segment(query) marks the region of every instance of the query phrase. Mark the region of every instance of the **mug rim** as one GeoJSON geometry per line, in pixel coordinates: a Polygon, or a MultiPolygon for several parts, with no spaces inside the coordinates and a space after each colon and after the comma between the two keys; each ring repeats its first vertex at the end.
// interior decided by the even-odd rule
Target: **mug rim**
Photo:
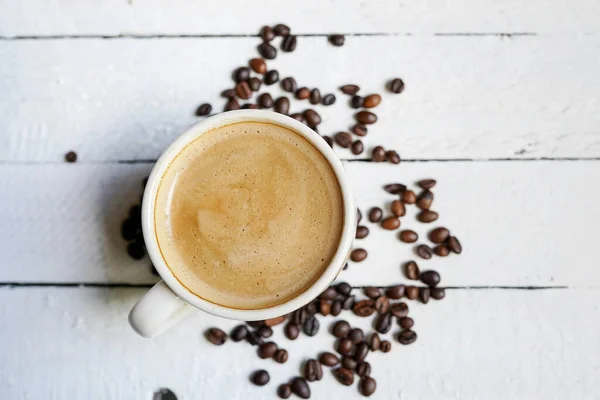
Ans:
{"type": "Polygon", "coordinates": [[[142,228],[145,242],[149,256],[161,278],[175,294],[195,307],[216,316],[245,321],[264,320],[287,314],[305,305],[322,293],[335,279],[347,260],[355,235],[353,227],[356,227],[356,210],[348,179],[340,159],[320,135],[304,124],[288,116],[270,111],[260,110],[235,110],[212,116],[194,124],[184,131],[161,155],[152,169],[145,188],[142,204],[142,228]],[[177,155],[190,143],[211,130],[228,125],[245,121],[274,123],[288,128],[299,134],[311,143],[325,158],[335,174],[340,190],[343,206],[343,225],[339,243],[335,253],[326,269],[311,286],[299,295],[279,305],[260,309],[237,309],[217,304],[203,298],[189,290],[179,282],[165,261],[160,251],[154,225],[155,207],[157,194],[162,178],[177,155]]]}

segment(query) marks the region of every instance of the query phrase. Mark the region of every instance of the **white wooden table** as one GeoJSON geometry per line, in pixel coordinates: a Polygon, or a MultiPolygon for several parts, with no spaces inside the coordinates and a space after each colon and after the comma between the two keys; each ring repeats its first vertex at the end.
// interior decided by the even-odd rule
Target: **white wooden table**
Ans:
{"type": "MultiPolygon", "coordinates": [[[[0,399],[150,399],[158,388],[170,388],[182,399],[275,398],[275,385],[298,373],[299,362],[332,345],[332,338],[324,329],[314,338],[289,342],[277,331],[274,338],[291,352],[284,367],[257,358],[252,347],[238,343],[220,349],[208,344],[201,335],[208,326],[230,327],[236,324],[198,313],[156,340],[143,340],[130,330],[125,317],[131,306],[156,279],[145,265],[128,259],[119,232],[120,223],[140,194],[140,183],[163,148],[194,120],[194,107],[206,101],[221,109],[220,91],[230,86],[230,71],[254,56],[259,26],[286,21],[300,37],[297,50],[268,64],[285,76],[293,76],[302,84],[333,93],[340,84],[357,82],[368,92],[381,92],[384,80],[400,75],[406,83],[406,92],[396,97],[386,94],[377,112],[381,119],[366,138],[367,148],[379,144],[399,150],[405,161],[397,166],[355,161],[349,152],[340,151],[354,185],[358,204],[363,210],[390,199],[379,187],[394,181],[412,182],[425,176],[438,178],[435,203],[443,224],[456,231],[466,251],[460,256],[426,262],[441,271],[444,286],[450,286],[445,301],[410,305],[420,339],[415,344],[370,356],[379,399],[595,399],[600,398],[600,259],[597,254],[600,213],[600,6],[597,0],[509,1],[487,0],[373,1],[311,0],[291,2],[224,0],[216,2],[111,0],[92,2],[25,0],[0,0],[0,399]],[[248,373],[260,367],[270,370],[272,383],[264,389],[248,384],[248,373]],[[334,49],[325,38],[330,33],[346,33],[346,46],[334,49]],[[80,155],[77,164],[63,163],[64,154],[73,149],[80,155]]],[[[354,265],[340,277],[355,286],[382,285],[403,281],[398,266],[412,251],[387,232],[371,228],[371,235],[360,244],[371,254],[362,265],[354,265]]],[[[321,133],[335,132],[350,122],[352,112],[337,91],[338,103],[322,112],[321,133]]],[[[323,381],[311,387],[315,399],[360,397],[355,388],[342,387],[327,373],[323,381]]],[[[351,322],[368,329],[368,321],[350,318],[351,322]]],[[[412,226],[424,235],[427,227],[416,223],[412,226]]]]}

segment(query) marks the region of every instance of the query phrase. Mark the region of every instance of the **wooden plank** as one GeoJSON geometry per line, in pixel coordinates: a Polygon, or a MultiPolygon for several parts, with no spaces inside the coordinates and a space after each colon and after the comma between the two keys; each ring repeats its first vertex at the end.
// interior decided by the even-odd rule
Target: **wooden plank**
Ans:
{"type": "MultiPolygon", "coordinates": [[[[600,218],[599,193],[590,182],[600,181],[600,169],[595,161],[566,162],[425,162],[391,165],[348,161],[346,167],[354,187],[358,204],[365,214],[370,207],[388,205],[395,198],[380,188],[385,184],[396,182],[411,184],[419,179],[430,177],[438,179],[433,208],[440,213],[440,222],[427,225],[416,222],[414,207],[409,208],[408,215],[402,219],[402,227],[413,229],[422,237],[419,243],[426,243],[426,233],[435,226],[445,225],[460,238],[465,250],[462,255],[419,261],[421,269],[438,269],[443,276],[443,284],[449,286],[477,285],[598,287],[599,264],[594,254],[596,239],[590,231],[600,218]]],[[[75,282],[152,283],[156,279],[148,272],[147,261],[132,262],[125,253],[125,243],[120,237],[120,224],[141,192],[140,183],[151,165],[103,164],[88,165],[53,164],[49,165],[0,165],[0,185],[3,189],[0,225],[8,228],[0,230],[0,252],[12,267],[0,269],[0,282],[75,282]]],[[[352,264],[339,278],[355,285],[385,285],[404,281],[399,266],[404,262],[415,258],[413,246],[399,242],[396,232],[388,232],[366,221],[371,233],[367,238],[356,242],[356,247],[366,248],[370,255],[362,264],[352,264]]]]}
{"type": "MultiPolygon", "coordinates": [[[[275,328],[274,341],[289,352],[288,363],[281,365],[258,359],[253,348],[246,343],[227,343],[223,348],[210,345],[201,335],[209,326],[218,326],[228,330],[236,324],[198,312],[167,333],[153,340],[141,339],[129,327],[126,320],[127,312],[143,291],[128,289],[26,288],[0,290],[0,318],[10,322],[9,329],[0,330],[0,379],[4,398],[84,399],[150,399],[154,391],[162,387],[170,388],[181,398],[243,398],[274,399],[277,385],[298,374],[300,362],[331,348],[335,339],[326,331],[334,317],[322,318],[320,332],[314,337],[291,342],[283,337],[280,326],[275,328]],[[269,371],[272,381],[265,387],[259,388],[248,383],[249,374],[260,367],[269,371]]],[[[544,291],[504,290],[470,291],[449,291],[445,300],[424,305],[411,302],[409,306],[419,338],[414,344],[404,347],[393,340],[392,351],[386,354],[378,352],[367,356],[379,388],[372,398],[469,399],[541,398],[548,399],[593,399],[600,390],[597,375],[600,365],[597,357],[589,356],[600,352],[600,342],[597,337],[600,315],[597,305],[598,290],[548,290],[544,291]]],[[[323,381],[311,384],[312,398],[359,398],[355,384],[349,388],[338,384],[325,368],[323,381]]],[[[353,325],[371,331],[369,318],[361,319],[346,313],[342,316],[353,325]]],[[[386,337],[396,333],[396,327],[386,337]]]]}
{"type": "Polygon", "coordinates": [[[598,3],[592,0],[579,0],[575,2],[563,0],[545,2],[541,0],[521,1],[474,0],[413,2],[388,0],[374,0],[370,2],[333,0],[312,0],[287,4],[258,0],[250,3],[240,0],[228,0],[215,3],[197,2],[190,0],[179,1],[176,6],[158,0],[130,1],[109,0],[94,4],[66,1],[27,0],[18,2],[2,1],[0,16],[0,36],[82,34],[112,35],[125,33],[146,34],[254,34],[261,25],[286,22],[298,33],[365,32],[429,33],[434,32],[598,32],[598,26],[596,17],[600,11],[598,3]]]}
{"type": "MultiPolygon", "coordinates": [[[[397,149],[405,159],[466,159],[562,157],[600,157],[600,111],[597,96],[600,91],[600,36],[566,37],[401,37],[353,37],[344,48],[332,49],[322,37],[302,38],[294,55],[285,54],[268,65],[280,71],[281,77],[294,76],[300,84],[336,93],[338,100],[334,107],[317,107],[324,120],[320,128],[321,134],[333,134],[352,125],[354,111],[346,106],[347,98],[335,88],[352,81],[362,85],[364,93],[382,92],[384,83],[391,77],[400,76],[406,81],[406,90],[402,95],[385,94],[381,106],[376,109],[379,119],[365,139],[367,150],[378,144],[397,149]]],[[[4,94],[0,111],[0,161],[60,161],[67,150],[76,149],[82,161],[155,159],[168,144],[196,119],[192,113],[201,102],[208,101],[220,112],[225,101],[218,96],[221,90],[231,86],[230,71],[255,55],[256,38],[204,38],[200,39],[122,40],[63,40],[0,42],[0,58],[10,61],[0,66],[0,89],[4,94]]],[[[292,111],[300,111],[309,106],[307,102],[293,102],[292,111]]],[[[266,88],[274,95],[282,94],[277,84],[266,88]]],[[[349,151],[341,148],[340,157],[353,158],[349,151]]]]}

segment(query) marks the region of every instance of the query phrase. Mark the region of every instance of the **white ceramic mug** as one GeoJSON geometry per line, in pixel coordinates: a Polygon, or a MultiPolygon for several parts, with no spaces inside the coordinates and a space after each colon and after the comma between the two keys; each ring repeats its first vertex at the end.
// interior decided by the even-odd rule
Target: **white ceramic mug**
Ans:
{"type": "Polygon", "coordinates": [[[194,307],[217,316],[244,321],[264,320],[287,314],[305,305],[315,298],[331,284],[343,267],[348,257],[355,234],[356,220],[356,210],[346,174],[339,159],[329,145],[314,131],[300,122],[287,116],[273,112],[257,110],[239,110],[224,113],[211,117],[194,125],[175,141],[161,156],[152,170],[145,189],[142,206],[142,225],[144,238],[148,253],[156,269],[163,280],[155,285],[132,309],[129,315],[129,322],[137,333],[145,337],[153,337],[166,330],[184,317],[194,307]],[[191,292],[181,285],[166,264],[160,252],[154,227],[156,195],[162,178],[172,162],[185,146],[206,132],[219,127],[243,121],[271,123],[286,127],[298,133],[311,143],[328,161],[337,178],[342,195],[344,216],[342,233],[338,247],[330,263],[314,284],[303,293],[283,304],[263,309],[243,310],[226,307],[208,301],[191,292]]]}

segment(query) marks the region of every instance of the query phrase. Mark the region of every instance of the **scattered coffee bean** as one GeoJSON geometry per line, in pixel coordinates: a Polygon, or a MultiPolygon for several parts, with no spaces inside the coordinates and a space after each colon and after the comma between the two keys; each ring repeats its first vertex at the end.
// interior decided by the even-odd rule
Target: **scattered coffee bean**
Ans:
{"type": "Polygon", "coordinates": [[[317,319],[313,316],[312,316],[306,320],[303,326],[303,331],[306,335],[311,337],[315,335],[318,331],[320,325],[317,319]]]}
{"type": "Polygon", "coordinates": [[[436,180],[432,179],[426,179],[419,181],[418,184],[421,188],[426,189],[430,189],[434,187],[436,183],[436,180]]]}
{"type": "Polygon", "coordinates": [[[402,194],[402,201],[406,204],[415,204],[417,200],[416,194],[411,190],[407,190],[403,193],[402,194]]]}
{"type": "Polygon", "coordinates": [[[285,52],[293,52],[295,49],[297,44],[297,40],[296,36],[292,35],[290,35],[285,37],[282,41],[281,46],[281,50],[285,52]]]}
{"type": "Polygon", "coordinates": [[[386,156],[389,162],[393,164],[399,164],[401,160],[400,157],[396,151],[390,150],[386,152],[386,156]]]}
{"type": "Polygon", "coordinates": [[[260,74],[264,74],[266,71],[266,63],[260,58],[254,58],[250,60],[249,64],[251,69],[256,73],[260,74]]]}
{"type": "Polygon", "coordinates": [[[254,328],[259,328],[265,324],[265,321],[263,320],[257,320],[255,321],[246,321],[246,323],[250,326],[254,328]]]}
{"type": "Polygon", "coordinates": [[[346,386],[348,386],[352,385],[354,381],[354,377],[353,372],[345,368],[342,367],[335,370],[334,371],[334,375],[340,383],[346,386]]]}
{"type": "Polygon", "coordinates": [[[260,89],[261,85],[261,80],[255,77],[251,77],[253,78],[249,78],[248,81],[247,80],[249,86],[252,91],[256,92],[260,89]]]}
{"type": "MultiPolygon", "coordinates": [[[[402,318],[407,316],[409,311],[408,305],[406,303],[402,302],[398,302],[391,305],[390,309],[390,313],[395,317],[398,318],[402,318]]],[[[415,297],[416,299],[416,294],[415,297]]]]}
{"type": "Polygon", "coordinates": [[[426,210],[430,208],[434,198],[433,193],[428,190],[424,190],[418,197],[417,202],[417,207],[418,207],[423,210],[426,210]]]}
{"type": "Polygon", "coordinates": [[[366,126],[358,124],[355,124],[351,129],[352,132],[358,136],[362,136],[361,137],[365,136],[368,132],[368,130],[366,126]]]}
{"type": "Polygon", "coordinates": [[[399,200],[394,200],[391,205],[391,210],[393,214],[397,217],[400,217],[405,215],[406,214],[406,210],[404,204],[399,200]]]}
{"type": "Polygon", "coordinates": [[[372,378],[368,376],[361,378],[359,385],[360,391],[360,392],[363,396],[368,397],[372,395],[376,390],[377,384],[376,386],[376,381],[372,378]]]}
{"type": "Polygon", "coordinates": [[[304,364],[304,372],[303,374],[305,379],[310,382],[317,381],[322,378],[322,370],[321,365],[316,361],[318,360],[310,359],[304,364]]]}
{"type": "Polygon", "coordinates": [[[215,345],[219,345],[219,346],[225,343],[227,339],[227,334],[221,330],[217,328],[212,328],[208,329],[205,335],[208,341],[215,345]]]}
{"type": "Polygon", "coordinates": [[[283,24],[276,24],[273,30],[276,36],[288,36],[290,33],[290,29],[287,25],[283,24]]]}
{"type": "Polygon", "coordinates": [[[266,338],[268,338],[272,336],[273,334],[273,329],[267,326],[264,326],[258,329],[258,333],[261,337],[266,338]]]}
{"type": "Polygon", "coordinates": [[[375,162],[382,162],[386,160],[386,155],[385,151],[382,146],[376,146],[372,151],[372,160],[375,162]]]}
{"type": "Polygon", "coordinates": [[[400,284],[392,287],[388,288],[386,292],[387,296],[391,299],[396,300],[400,299],[404,295],[405,289],[405,285],[400,284]]]}
{"type": "Polygon", "coordinates": [[[224,108],[225,113],[227,111],[228,111],[240,109],[240,106],[238,102],[235,98],[230,98],[226,104],[224,108]]]}
{"type": "Polygon", "coordinates": [[[303,378],[297,377],[292,380],[291,385],[292,392],[302,399],[309,399],[310,397],[310,389],[307,383],[303,378]]]}
{"type": "Polygon", "coordinates": [[[291,387],[289,384],[282,384],[278,387],[277,392],[278,396],[282,399],[287,399],[291,396],[292,392],[291,387]]]}
{"type": "Polygon", "coordinates": [[[294,78],[290,77],[285,77],[281,82],[281,86],[284,91],[292,93],[296,92],[297,88],[297,84],[294,78]]]}
{"type": "Polygon", "coordinates": [[[140,260],[144,257],[146,253],[143,241],[137,240],[136,241],[129,243],[127,247],[127,252],[130,257],[136,260],[140,260]]]}
{"type": "Polygon", "coordinates": [[[355,302],[355,296],[349,296],[343,301],[342,305],[342,309],[345,310],[351,310],[355,302]]]}
{"type": "Polygon", "coordinates": [[[420,299],[423,304],[427,304],[428,303],[430,298],[431,292],[429,287],[423,287],[419,288],[419,297],[420,299]]]}
{"type": "Polygon", "coordinates": [[[418,288],[415,286],[407,286],[406,289],[406,297],[411,300],[414,300],[418,298],[418,288]]]}
{"type": "Polygon", "coordinates": [[[434,287],[438,285],[441,279],[441,278],[438,272],[432,270],[428,270],[421,273],[420,278],[421,281],[425,284],[431,287],[434,287]]]}
{"type": "Polygon", "coordinates": [[[363,341],[363,342],[358,343],[355,350],[354,357],[355,360],[360,363],[361,362],[365,359],[369,351],[369,347],[367,343],[363,341]]]}
{"type": "Polygon", "coordinates": [[[320,315],[326,316],[330,314],[331,312],[331,304],[329,301],[325,300],[320,300],[319,311],[322,314],[320,315]]]}
{"type": "Polygon", "coordinates": [[[321,95],[319,89],[314,88],[310,93],[309,102],[314,105],[319,104],[321,101],[321,95]]]}
{"type": "Polygon", "coordinates": [[[77,155],[74,151],[70,151],[65,154],[65,161],[71,163],[73,163],[77,161],[77,155]]]}
{"type": "Polygon", "coordinates": [[[433,253],[432,249],[428,246],[424,244],[417,246],[415,252],[416,250],[417,255],[424,259],[429,259],[432,257],[433,253]]]}
{"type": "Polygon", "coordinates": [[[377,207],[373,207],[369,212],[369,216],[368,217],[370,222],[376,223],[381,221],[383,213],[381,208],[377,207]]]}
{"type": "Polygon", "coordinates": [[[364,146],[362,142],[363,141],[357,140],[352,143],[351,150],[354,155],[358,155],[362,153],[364,149],[364,146]]]}
{"type": "Polygon", "coordinates": [[[377,119],[377,117],[375,114],[368,111],[360,111],[354,115],[356,119],[360,124],[367,125],[376,123],[377,119]]]}
{"type": "Polygon", "coordinates": [[[410,330],[405,330],[401,332],[400,332],[398,336],[398,340],[401,344],[406,345],[407,345],[411,344],[415,342],[417,338],[417,334],[414,331],[410,330]]]}
{"type": "Polygon", "coordinates": [[[333,139],[331,137],[324,135],[326,136],[322,136],[322,137],[331,148],[333,147],[333,139]]]}
{"type": "Polygon", "coordinates": [[[366,108],[373,108],[379,105],[381,101],[381,96],[377,94],[374,94],[367,96],[364,100],[363,106],[366,108]]]}
{"type": "Polygon", "coordinates": [[[338,338],[346,338],[348,335],[351,329],[349,323],[343,320],[340,320],[335,323],[332,330],[333,335],[338,338]]]}
{"type": "Polygon", "coordinates": [[[342,309],[342,301],[338,299],[333,302],[331,308],[331,315],[333,316],[337,316],[341,313],[342,309]]]}
{"type": "Polygon", "coordinates": [[[328,106],[334,104],[336,100],[336,98],[334,94],[327,94],[323,97],[322,102],[322,103],[324,106],[328,106]]]}
{"type": "Polygon", "coordinates": [[[284,332],[287,338],[291,340],[295,340],[299,335],[300,330],[298,326],[299,325],[297,325],[293,323],[289,323],[285,326],[285,330],[284,332]]]}
{"type": "Polygon", "coordinates": [[[282,114],[287,115],[288,112],[290,107],[290,103],[288,98],[283,96],[281,97],[280,97],[275,101],[274,108],[275,111],[282,114]]]}
{"type": "Polygon", "coordinates": [[[231,331],[230,336],[232,341],[237,342],[238,342],[246,338],[248,331],[247,327],[244,325],[238,325],[231,331]]]}
{"type": "Polygon", "coordinates": [[[329,300],[333,300],[335,299],[337,295],[337,291],[335,287],[331,286],[324,291],[323,291],[319,297],[320,299],[329,300]]]}
{"type": "MultiPolygon", "coordinates": [[[[294,113],[289,116],[294,119],[295,119],[300,122],[305,123],[303,115],[300,113],[294,113]]],[[[324,136],[323,138],[325,138],[324,136]]]]}
{"type": "Polygon", "coordinates": [[[394,230],[400,227],[401,224],[399,219],[397,217],[391,216],[384,219],[381,224],[382,227],[387,230],[394,230]]]}
{"type": "Polygon", "coordinates": [[[436,287],[431,289],[431,297],[437,300],[440,300],[444,298],[445,296],[445,290],[444,288],[440,288],[436,287]]]}
{"type": "Polygon", "coordinates": [[[264,78],[264,83],[267,85],[271,85],[279,81],[279,75],[277,70],[271,70],[267,72],[264,78]]]}
{"type": "Polygon", "coordinates": [[[295,95],[298,100],[302,100],[306,99],[310,97],[310,92],[308,88],[304,87],[303,87],[296,90],[295,95]]]}
{"type": "Polygon", "coordinates": [[[360,249],[355,249],[351,252],[350,259],[355,262],[361,262],[367,258],[367,251],[364,249],[358,248],[360,249]]]}
{"type": "Polygon", "coordinates": [[[252,92],[249,85],[246,81],[241,81],[243,82],[238,83],[235,88],[237,96],[242,99],[248,99],[252,96],[252,92]]]}
{"type": "Polygon", "coordinates": [[[274,361],[281,364],[287,362],[288,358],[288,352],[284,349],[278,349],[273,356],[274,361]]]}
{"type": "Polygon", "coordinates": [[[246,339],[251,345],[256,346],[260,345],[263,343],[263,339],[260,337],[256,331],[249,331],[247,334],[246,339]]]}
{"type": "Polygon", "coordinates": [[[254,372],[251,377],[251,382],[258,386],[262,386],[266,385],[269,381],[270,377],[267,371],[263,370],[259,370],[255,372],[254,372]]]}
{"type": "Polygon", "coordinates": [[[337,47],[340,47],[344,45],[345,39],[344,35],[336,34],[332,35],[331,34],[328,38],[328,41],[333,45],[337,47]]]}
{"type": "Polygon", "coordinates": [[[315,127],[321,123],[321,118],[319,114],[315,111],[311,109],[308,109],[304,111],[303,115],[308,125],[312,127],[315,127]]]}
{"type": "Polygon", "coordinates": [[[234,98],[236,95],[235,89],[225,89],[221,94],[221,96],[229,99],[230,98],[234,98]]]}
{"type": "Polygon", "coordinates": [[[460,243],[456,237],[454,236],[453,236],[448,238],[447,243],[449,250],[459,255],[462,251],[462,247],[460,243]]]}
{"type": "Polygon", "coordinates": [[[359,362],[355,369],[358,376],[362,377],[366,377],[370,376],[371,371],[371,367],[369,363],[365,361],[361,361],[363,362],[359,362]]]}
{"type": "Polygon", "coordinates": [[[348,296],[351,292],[352,288],[352,286],[345,282],[341,282],[336,285],[336,289],[338,293],[344,296],[348,296]]]}
{"type": "Polygon", "coordinates": [[[249,103],[247,103],[241,106],[242,109],[258,109],[259,107],[255,104],[249,103]]]}
{"type": "Polygon", "coordinates": [[[363,331],[359,328],[352,328],[348,334],[348,339],[350,339],[351,340],[353,344],[357,344],[363,341],[364,340],[364,336],[363,331]]]}
{"type": "Polygon", "coordinates": [[[358,239],[362,239],[368,236],[369,233],[369,229],[365,226],[358,226],[356,232],[355,238],[358,239]]]}
{"type": "Polygon", "coordinates": [[[443,243],[446,241],[449,236],[449,230],[443,227],[439,227],[431,231],[429,235],[429,239],[434,243],[438,244],[443,243]]]}
{"type": "Polygon", "coordinates": [[[338,132],[334,137],[335,141],[340,147],[347,148],[352,144],[352,138],[350,134],[342,131],[343,132],[338,132]]]}
{"type": "Polygon", "coordinates": [[[258,356],[262,359],[265,359],[273,357],[278,348],[276,344],[273,342],[268,342],[260,345],[257,351],[258,356]]]}
{"type": "Polygon", "coordinates": [[[319,361],[324,365],[330,367],[336,366],[340,361],[338,357],[332,353],[328,352],[323,352],[325,353],[321,353],[319,357],[319,361]]]}
{"type": "Polygon", "coordinates": [[[266,42],[264,42],[258,46],[258,51],[261,56],[266,59],[271,60],[276,58],[277,54],[277,50],[273,46],[266,42]]]}
{"type": "Polygon", "coordinates": [[[262,93],[264,94],[259,95],[258,100],[257,98],[258,103],[261,108],[270,108],[273,106],[274,102],[271,95],[268,93],[262,93]]]}
{"type": "Polygon", "coordinates": [[[312,316],[316,314],[318,310],[318,305],[316,300],[313,300],[313,301],[304,306],[304,308],[309,316],[312,316]]]}
{"type": "Polygon", "coordinates": [[[386,353],[390,351],[392,346],[391,347],[391,342],[385,340],[381,342],[380,350],[384,353],[386,353]]]}
{"type": "Polygon", "coordinates": [[[349,356],[343,356],[341,360],[341,363],[342,367],[352,371],[353,370],[357,367],[358,363],[355,361],[353,357],[349,356]]]}
{"type": "Polygon", "coordinates": [[[411,329],[414,325],[414,321],[412,318],[408,317],[398,318],[398,323],[401,328],[406,330],[411,329]]]}
{"type": "Polygon", "coordinates": [[[270,26],[263,26],[260,31],[260,36],[264,42],[268,42],[272,41],[275,37],[275,34],[273,30],[270,26]]]}
{"type": "Polygon", "coordinates": [[[394,78],[390,83],[389,87],[390,91],[397,94],[401,93],[404,89],[404,82],[399,78],[394,78]]]}
{"type": "Polygon", "coordinates": [[[400,232],[400,240],[405,243],[413,243],[417,241],[418,239],[418,234],[415,232],[411,230],[404,230],[400,232]]]}
{"type": "Polygon", "coordinates": [[[351,340],[347,338],[346,338],[339,340],[338,347],[338,353],[342,355],[351,355],[353,346],[353,344],[351,340]]]}
{"type": "Polygon", "coordinates": [[[406,186],[402,184],[398,183],[391,183],[393,184],[388,184],[384,186],[384,190],[389,193],[397,195],[401,194],[406,190],[406,186]]]}
{"type": "Polygon", "coordinates": [[[266,326],[271,327],[278,325],[286,321],[287,317],[284,315],[285,316],[281,316],[265,320],[264,323],[266,326]]]}
{"type": "Polygon", "coordinates": [[[365,317],[369,316],[373,314],[375,310],[374,308],[374,304],[373,300],[361,300],[363,301],[356,302],[353,307],[353,310],[355,314],[361,317],[365,317]]]}
{"type": "Polygon", "coordinates": [[[205,116],[209,115],[212,110],[212,106],[206,102],[198,107],[195,113],[196,116],[205,116]]]}
{"type": "Polygon", "coordinates": [[[375,304],[375,308],[378,313],[383,314],[387,313],[389,309],[390,305],[389,299],[385,296],[381,296],[376,300],[375,304]]]}
{"type": "Polygon", "coordinates": [[[371,351],[375,351],[379,350],[381,342],[379,335],[377,333],[373,333],[370,338],[370,349],[371,351]]]}
{"type": "Polygon", "coordinates": [[[375,330],[380,333],[384,334],[388,332],[391,328],[392,324],[391,314],[387,313],[383,314],[380,314],[377,318],[375,322],[375,330]]]}
{"type": "Polygon", "coordinates": [[[350,107],[354,109],[357,109],[362,107],[363,103],[363,99],[361,96],[355,95],[351,98],[350,103],[350,107]]]}
{"type": "Polygon", "coordinates": [[[238,83],[245,81],[250,77],[250,69],[247,67],[240,67],[234,71],[233,77],[235,82],[238,83]]]}
{"type": "Polygon", "coordinates": [[[417,215],[417,219],[421,222],[426,223],[430,223],[437,220],[438,218],[438,213],[434,211],[428,210],[423,210],[417,215]]]}
{"type": "Polygon", "coordinates": [[[360,90],[359,86],[351,84],[349,84],[341,87],[340,90],[345,94],[350,95],[354,95],[360,90]]]}
{"type": "Polygon", "coordinates": [[[379,288],[375,287],[365,287],[364,290],[365,295],[371,299],[375,300],[376,299],[381,296],[381,293],[379,288]]]}
{"type": "Polygon", "coordinates": [[[128,218],[123,221],[121,228],[121,234],[124,239],[128,241],[134,240],[141,230],[141,221],[137,221],[132,218],[128,218]]]}

